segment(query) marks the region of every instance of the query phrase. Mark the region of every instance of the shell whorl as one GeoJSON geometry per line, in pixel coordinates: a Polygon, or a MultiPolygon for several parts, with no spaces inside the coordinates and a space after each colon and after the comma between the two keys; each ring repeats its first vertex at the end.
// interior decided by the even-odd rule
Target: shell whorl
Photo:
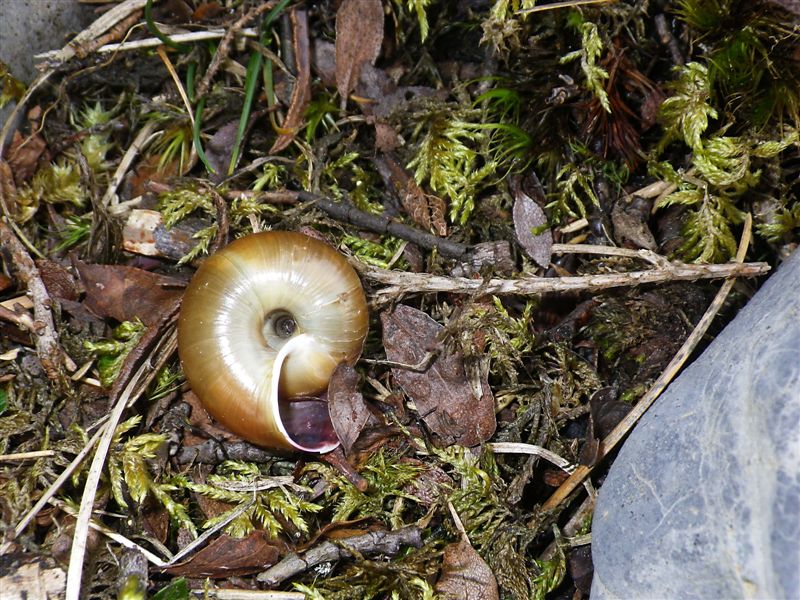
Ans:
{"type": "Polygon", "coordinates": [[[178,347],[186,378],[208,411],[231,431],[252,442],[266,446],[324,452],[338,445],[325,405],[316,400],[292,400],[323,392],[333,371],[340,362],[352,363],[360,356],[368,324],[366,302],[359,278],[343,256],[325,243],[295,232],[269,231],[250,235],[235,241],[206,260],[198,270],[184,294],[178,326],[178,347]]]}

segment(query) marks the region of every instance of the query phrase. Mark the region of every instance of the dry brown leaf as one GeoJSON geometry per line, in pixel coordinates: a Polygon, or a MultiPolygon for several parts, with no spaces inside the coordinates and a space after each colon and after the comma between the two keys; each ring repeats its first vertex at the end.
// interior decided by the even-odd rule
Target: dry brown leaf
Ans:
{"type": "Polygon", "coordinates": [[[335,43],[337,88],[340,95],[341,109],[345,108],[349,94],[355,88],[362,65],[366,63],[373,65],[380,52],[384,33],[384,15],[381,0],[344,0],[336,15],[336,38],[335,43]]]}
{"type": "MultiPolygon", "coordinates": [[[[540,231],[547,223],[547,218],[543,210],[539,205],[523,188],[521,184],[512,184],[512,192],[515,198],[513,210],[513,220],[517,239],[525,253],[540,266],[544,268],[549,267],[552,251],[552,234],[549,228],[540,231]]],[[[537,178],[532,174],[532,193],[544,200],[544,192],[537,178]]]]}
{"type": "Polygon", "coordinates": [[[229,164],[233,153],[233,149],[235,145],[239,123],[237,118],[219,127],[206,144],[205,151],[208,162],[213,167],[215,172],[214,181],[221,181],[227,176],[229,164]]]}
{"type": "Polygon", "coordinates": [[[12,170],[16,184],[21,185],[29,180],[42,162],[46,162],[50,157],[45,139],[39,134],[25,136],[21,135],[19,131],[15,131],[6,155],[8,163],[12,170]]]}
{"type": "Polygon", "coordinates": [[[390,152],[375,158],[375,163],[384,181],[394,189],[404,210],[415,224],[442,237],[447,235],[447,228],[445,216],[446,206],[444,200],[432,194],[427,194],[398,162],[390,152]]]}
{"type": "Polygon", "coordinates": [[[8,163],[0,157],[0,198],[2,198],[7,208],[12,214],[12,216],[16,213],[17,197],[17,188],[14,179],[13,171],[8,163]]]}
{"type": "Polygon", "coordinates": [[[346,455],[350,454],[355,443],[364,427],[370,419],[371,414],[361,394],[357,389],[359,380],[357,372],[350,366],[342,362],[335,370],[331,377],[328,388],[328,408],[332,424],[346,455]]]}
{"type": "Polygon", "coordinates": [[[146,326],[156,323],[162,314],[183,292],[182,287],[185,283],[173,278],[148,272],[141,269],[119,265],[100,265],[77,262],[76,267],[86,290],[85,306],[95,314],[101,317],[110,317],[119,321],[128,321],[138,317],[146,326]]]}
{"type": "Polygon", "coordinates": [[[257,572],[276,563],[279,557],[279,550],[271,539],[268,532],[261,530],[257,530],[244,538],[234,538],[224,534],[196,553],[188,560],[165,570],[173,575],[196,578],[202,577],[219,578],[224,578],[236,575],[245,575],[257,572]]]}
{"type": "Polygon", "coordinates": [[[77,283],[74,277],[66,268],[59,264],[48,259],[41,259],[36,261],[36,265],[39,270],[40,275],[50,296],[59,299],[73,301],[77,301],[80,295],[77,283]]]}
{"type": "MultiPolygon", "coordinates": [[[[476,398],[467,376],[463,356],[457,352],[440,354],[424,373],[398,368],[391,369],[395,380],[414,403],[418,412],[428,427],[446,444],[459,444],[465,446],[474,446],[487,440],[493,435],[496,425],[493,395],[485,377],[481,382],[482,397],[476,398]]],[[[420,363],[428,351],[436,349],[440,343],[437,338],[443,327],[422,311],[400,304],[392,313],[382,313],[384,347],[389,360],[412,365],[420,363]]]]}
{"type": "Polygon", "coordinates": [[[459,542],[448,545],[445,549],[440,577],[435,586],[436,592],[451,600],[499,600],[499,592],[496,580],[490,568],[465,537],[459,542]]]}

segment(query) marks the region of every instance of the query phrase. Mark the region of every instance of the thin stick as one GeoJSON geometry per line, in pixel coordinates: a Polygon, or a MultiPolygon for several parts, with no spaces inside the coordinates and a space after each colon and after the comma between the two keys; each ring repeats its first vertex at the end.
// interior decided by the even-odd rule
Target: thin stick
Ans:
{"type": "Polygon", "coordinates": [[[20,461],[27,460],[50,457],[55,455],[55,452],[51,450],[43,450],[41,451],[33,451],[0,455],[0,461],[7,462],[20,461]]]}
{"type": "Polygon", "coordinates": [[[126,18],[132,13],[143,8],[148,0],[127,0],[115,6],[91,23],[88,27],[73,38],[71,42],[58,51],[53,55],[53,59],[60,63],[65,62],[76,55],[80,47],[92,41],[97,37],[110,29],[115,25],[126,18]]]}
{"type": "Polygon", "coordinates": [[[252,8],[233,23],[226,31],[221,41],[218,45],[215,53],[203,77],[198,83],[196,87],[196,97],[203,97],[208,91],[212,81],[224,59],[228,57],[231,45],[234,39],[236,34],[244,28],[246,24],[274,7],[278,0],[270,0],[252,8]]]}
{"type": "Polygon", "coordinates": [[[17,237],[8,225],[0,219],[0,245],[8,251],[11,256],[12,266],[17,273],[21,282],[26,286],[33,302],[35,330],[33,335],[38,357],[45,372],[50,380],[57,382],[66,390],[62,369],[65,364],[64,354],[59,344],[58,335],[51,310],[52,302],[35,264],[17,237]]]}
{"type": "MultiPolygon", "coordinates": [[[[95,53],[106,53],[128,51],[157,47],[163,45],[162,41],[155,37],[138,40],[125,42],[107,44],[95,49],[95,53]]],[[[222,38],[225,34],[225,30],[211,29],[210,30],[176,34],[172,34],[168,37],[175,42],[179,43],[184,42],[195,42],[218,39],[222,38]]],[[[37,61],[53,61],[58,55],[60,50],[41,53],[34,56],[37,61]]],[[[256,38],[258,34],[257,30],[253,28],[247,28],[237,32],[237,35],[248,38],[256,38]]]]}
{"type": "Polygon", "coordinates": [[[765,274],[771,269],[767,263],[737,263],[702,265],[669,263],[663,268],[641,271],[552,278],[545,278],[530,276],[517,279],[499,279],[482,280],[395,271],[387,271],[357,263],[356,267],[366,279],[384,284],[388,287],[374,291],[373,297],[377,303],[386,302],[407,294],[431,293],[442,293],[500,295],[518,295],[525,296],[552,293],[596,291],[617,287],[635,286],[650,283],[736,277],[751,277],[765,274]]]}
{"type": "Polygon", "coordinates": [[[278,563],[257,576],[257,580],[270,586],[274,586],[297,574],[312,568],[320,563],[339,560],[356,555],[365,555],[376,554],[395,555],[400,551],[402,546],[411,546],[417,548],[422,546],[421,530],[416,527],[411,526],[393,531],[375,531],[364,534],[338,540],[334,543],[329,541],[323,542],[302,554],[294,553],[288,554],[278,563]]]}
{"type": "MultiPolygon", "coordinates": [[[[609,454],[628,433],[665,389],[679,371],[705,334],[724,302],[736,281],[731,277],[724,282],[714,299],[693,331],[669,364],[650,389],[624,418],[601,443],[598,459],[594,464],[599,464],[600,460],[609,454]]],[[[579,465],[575,471],[547,500],[542,506],[542,510],[552,510],[559,506],[592,472],[593,466],[579,465]]],[[[751,239],[752,216],[748,213],[736,257],[737,263],[742,264],[751,239]]]]}

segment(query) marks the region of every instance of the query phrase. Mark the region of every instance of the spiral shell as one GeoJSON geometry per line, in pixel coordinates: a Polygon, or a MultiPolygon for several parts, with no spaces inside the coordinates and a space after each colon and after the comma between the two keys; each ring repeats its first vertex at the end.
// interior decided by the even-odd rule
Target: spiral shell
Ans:
{"type": "Polygon", "coordinates": [[[309,397],[325,390],[333,370],[340,362],[354,363],[360,355],[368,326],[367,304],[359,278],[343,256],[326,244],[299,233],[272,231],[250,235],[235,241],[204,261],[185,291],[178,324],[178,349],[186,379],[209,413],[230,430],[245,439],[264,446],[315,452],[330,451],[339,443],[331,424],[326,403],[309,397]]]}

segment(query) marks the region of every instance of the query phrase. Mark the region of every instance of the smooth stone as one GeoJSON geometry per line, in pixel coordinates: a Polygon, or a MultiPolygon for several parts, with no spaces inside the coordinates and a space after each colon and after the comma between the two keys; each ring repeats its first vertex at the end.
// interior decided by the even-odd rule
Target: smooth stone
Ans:
{"type": "Polygon", "coordinates": [[[0,0],[0,60],[9,66],[13,75],[24,83],[29,83],[38,75],[34,62],[34,55],[51,50],[59,49],[67,43],[69,39],[89,25],[95,19],[91,6],[80,3],[76,0],[0,0]]]}
{"type": "MultiPolygon", "coordinates": [[[[69,39],[89,25],[95,19],[91,5],[82,4],[75,0],[0,0],[0,61],[6,64],[14,77],[26,85],[30,84],[38,74],[35,65],[34,54],[59,49],[67,43],[69,39]]],[[[1,130],[16,103],[11,102],[0,110],[0,128],[1,130]]],[[[19,114],[13,125],[18,126],[25,115],[19,114]]]]}
{"type": "Polygon", "coordinates": [[[622,448],[600,490],[593,521],[592,550],[595,569],[591,592],[592,600],[619,598],[800,598],[800,252],[795,252],[761,288],[748,304],[643,417],[622,448]]]}

